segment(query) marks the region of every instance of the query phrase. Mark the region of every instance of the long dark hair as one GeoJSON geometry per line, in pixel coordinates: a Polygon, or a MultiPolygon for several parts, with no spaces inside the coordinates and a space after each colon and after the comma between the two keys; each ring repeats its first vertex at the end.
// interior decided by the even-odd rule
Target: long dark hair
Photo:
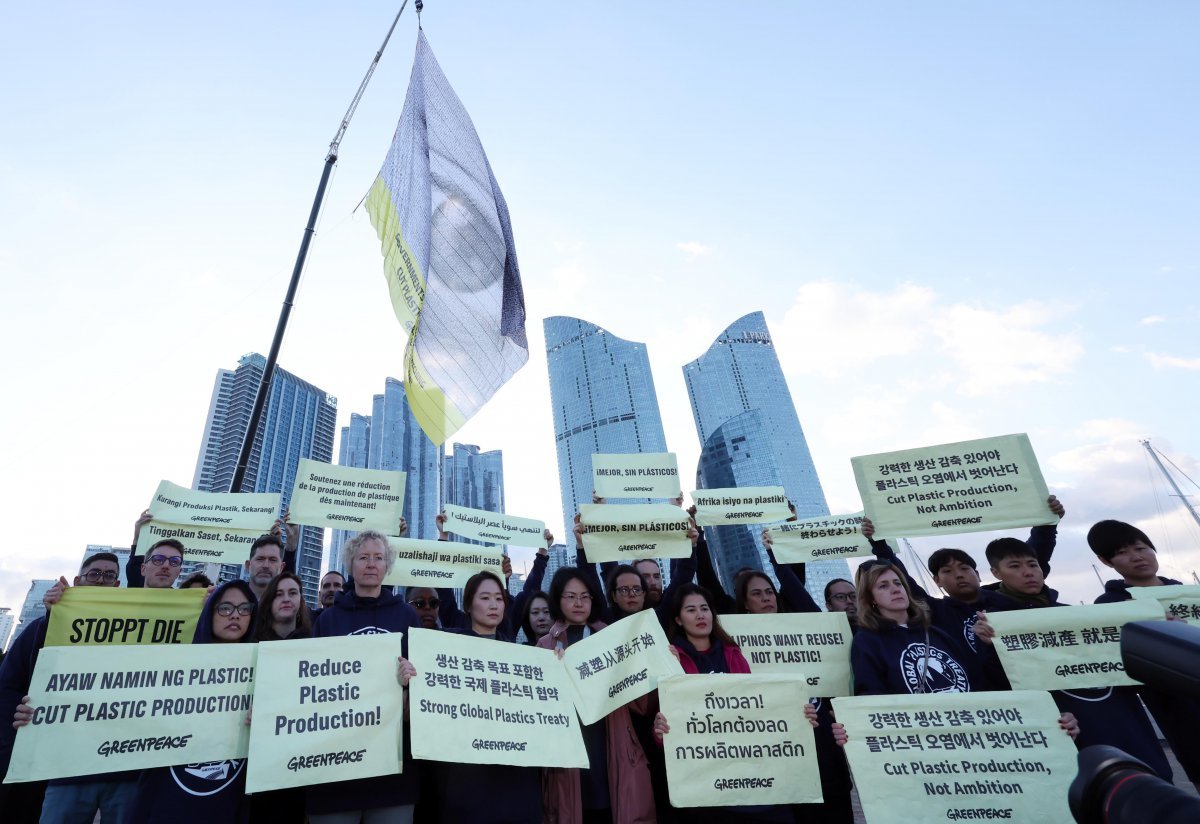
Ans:
{"type": "Polygon", "coordinates": [[[670,608],[666,617],[668,622],[668,639],[673,642],[687,639],[683,629],[677,621],[681,614],[684,601],[689,595],[700,595],[708,605],[712,616],[712,628],[710,636],[713,641],[718,641],[727,646],[732,647],[736,645],[732,638],[723,628],[720,623],[714,599],[710,591],[699,585],[690,583],[680,586],[671,602],[670,608]]]}
{"type": "MultiPolygon", "coordinates": [[[[524,603],[522,609],[521,622],[521,626],[528,644],[536,644],[538,637],[532,626],[531,619],[531,612],[535,601],[540,598],[545,601],[548,607],[551,602],[550,597],[545,591],[540,590],[532,593],[524,603]]],[[[550,614],[553,615],[552,609],[550,614]]]]}
{"type": "Polygon", "coordinates": [[[565,622],[565,616],[561,608],[561,601],[567,584],[572,580],[578,580],[583,583],[591,597],[591,607],[586,623],[591,624],[602,620],[604,608],[603,596],[594,578],[585,574],[578,567],[562,567],[556,572],[551,584],[548,601],[551,617],[556,621],[565,622]]]}
{"type": "Polygon", "coordinates": [[[784,612],[778,590],[765,573],[757,569],[749,568],[738,572],[734,579],[736,612],[741,613],[747,613],[747,595],[751,582],[756,578],[760,578],[767,582],[776,595],[777,611],[784,612]]]}
{"type": "Polygon", "coordinates": [[[277,596],[281,583],[285,580],[291,580],[296,583],[301,593],[300,604],[296,614],[296,630],[311,635],[312,623],[311,613],[303,596],[303,582],[295,573],[285,570],[273,578],[265,588],[261,602],[261,609],[257,610],[254,638],[259,641],[282,640],[274,628],[273,603],[277,596]]]}
{"type": "MultiPolygon", "coordinates": [[[[503,601],[505,614],[507,614],[510,600],[507,591],[501,578],[491,571],[483,570],[470,577],[463,588],[463,611],[470,622],[470,611],[475,596],[479,588],[484,581],[491,580],[499,586],[503,601]]],[[[502,626],[505,615],[501,615],[502,626]]]]}

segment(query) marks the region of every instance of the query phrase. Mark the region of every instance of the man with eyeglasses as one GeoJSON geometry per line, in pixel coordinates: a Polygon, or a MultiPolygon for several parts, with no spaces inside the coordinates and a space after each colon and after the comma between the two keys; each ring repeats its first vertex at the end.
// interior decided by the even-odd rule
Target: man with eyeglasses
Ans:
{"type": "Polygon", "coordinates": [[[148,550],[140,570],[146,588],[171,588],[179,576],[183,560],[184,547],[182,543],[175,539],[168,538],[158,541],[148,550]]]}
{"type": "MultiPolygon", "coordinates": [[[[14,824],[43,820],[58,822],[92,821],[98,810],[105,821],[123,821],[132,803],[136,786],[136,773],[117,773],[112,775],[90,776],[46,782],[32,782],[0,785],[0,807],[5,821],[14,824]]],[[[45,642],[50,615],[44,615],[31,622],[17,637],[0,667],[0,775],[7,772],[16,730],[5,719],[11,719],[24,696],[28,694],[38,655],[45,642]]],[[[87,558],[74,578],[74,586],[119,586],[119,559],[114,553],[100,552],[87,558]]],[[[55,588],[60,592],[68,586],[65,578],[61,578],[55,588]]]]}

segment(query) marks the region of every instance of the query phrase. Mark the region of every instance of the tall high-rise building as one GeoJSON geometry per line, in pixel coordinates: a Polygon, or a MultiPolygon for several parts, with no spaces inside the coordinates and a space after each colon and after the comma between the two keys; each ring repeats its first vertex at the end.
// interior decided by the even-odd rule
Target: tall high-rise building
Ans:
{"type": "MultiPolygon", "coordinates": [[[[823,491],[763,314],[754,311],[727,327],[702,356],[682,367],[702,451],[697,477],[701,487],[764,485],[781,485],[797,509],[798,518],[829,515],[823,491]]],[[[706,529],[711,552],[728,587],[732,573],[744,565],[770,571],[758,526],[739,526],[706,529]],[[750,542],[755,546],[753,557],[747,548],[750,542]]],[[[806,586],[819,598],[827,581],[835,577],[848,577],[848,567],[844,559],[808,564],[806,586]]]]}
{"type": "Polygon", "coordinates": [[[46,614],[46,608],[42,600],[47,591],[53,587],[56,581],[52,579],[34,579],[26,596],[21,609],[18,625],[14,634],[14,638],[26,629],[30,623],[46,614]]]}
{"type": "MultiPolygon", "coordinates": [[[[624,340],[597,326],[576,318],[556,316],[544,319],[544,324],[561,497],[565,522],[563,534],[571,544],[573,517],[581,504],[591,503],[593,490],[592,455],[598,453],[654,453],[668,451],[645,344],[624,340]]],[[[647,499],[627,501],[645,503],[647,499]]]]}
{"type": "Polygon", "coordinates": [[[501,450],[482,451],[475,445],[454,443],[451,452],[444,456],[442,475],[442,503],[499,513],[505,513],[503,470],[503,454],[501,450]]]}
{"type": "MultiPolygon", "coordinates": [[[[332,460],[337,408],[337,398],[277,366],[258,428],[242,486],[244,492],[281,492],[285,509],[289,502],[300,457],[328,463],[332,460]]],[[[196,490],[228,492],[266,362],[263,356],[253,353],[241,357],[235,370],[218,370],[194,479],[196,490]]],[[[324,529],[302,526],[295,570],[303,582],[306,601],[315,605],[322,565],[324,529]]],[[[220,568],[220,581],[241,576],[241,566],[225,565],[220,568]]],[[[184,575],[198,565],[185,563],[184,575]]]]}
{"type": "Polygon", "coordinates": [[[0,607],[0,651],[7,651],[8,642],[13,633],[17,618],[13,613],[11,609],[6,607],[0,607]]]}
{"type": "MultiPolygon", "coordinates": [[[[441,506],[441,472],[444,449],[429,440],[411,412],[402,381],[390,377],[385,380],[385,393],[373,395],[371,415],[352,414],[350,426],[342,428],[338,465],[406,472],[405,497],[403,515],[408,525],[408,538],[437,539],[436,518],[441,506]]],[[[340,569],[340,550],[344,541],[357,533],[335,529],[331,568],[340,569]]]]}

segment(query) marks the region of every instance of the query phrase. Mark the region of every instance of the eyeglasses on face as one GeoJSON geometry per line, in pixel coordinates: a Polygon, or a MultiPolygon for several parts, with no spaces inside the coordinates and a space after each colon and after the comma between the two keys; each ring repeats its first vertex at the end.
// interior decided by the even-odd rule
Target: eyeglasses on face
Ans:
{"type": "Polygon", "coordinates": [[[561,596],[563,600],[573,603],[586,603],[591,601],[592,597],[590,593],[565,593],[561,596]]]}
{"type": "Polygon", "coordinates": [[[182,557],[178,556],[167,556],[160,554],[155,554],[146,559],[155,566],[162,566],[167,563],[173,568],[181,566],[182,562],[182,557]]]}
{"type": "Polygon", "coordinates": [[[646,591],[641,586],[620,586],[615,589],[615,592],[620,595],[625,597],[641,595],[646,591]]]}
{"type": "Polygon", "coordinates": [[[408,601],[408,604],[418,609],[424,609],[428,608],[435,609],[440,606],[440,598],[431,598],[427,599],[423,598],[416,598],[408,601]]]}
{"type": "Polygon", "coordinates": [[[855,595],[854,591],[849,593],[835,593],[830,595],[830,600],[839,603],[854,601],[855,595]]]}
{"type": "Polygon", "coordinates": [[[91,569],[82,574],[82,578],[90,583],[97,583],[102,581],[108,583],[115,581],[119,578],[119,573],[112,571],[103,571],[95,569],[91,569]]]}
{"type": "Polygon", "coordinates": [[[221,602],[216,607],[216,612],[223,617],[231,617],[236,611],[239,616],[249,616],[254,612],[255,606],[253,603],[246,602],[236,605],[229,602],[221,602]]]}

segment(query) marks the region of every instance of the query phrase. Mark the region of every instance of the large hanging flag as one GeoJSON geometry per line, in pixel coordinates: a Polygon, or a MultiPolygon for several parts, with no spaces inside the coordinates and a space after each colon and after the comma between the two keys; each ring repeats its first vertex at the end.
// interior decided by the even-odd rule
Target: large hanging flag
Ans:
{"type": "Polygon", "coordinates": [[[445,78],[425,38],[420,31],[409,88],[391,148],[367,199],[367,210],[381,241],[386,275],[394,311],[409,334],[405,354],[405,385],[410,407],[427,436],[439,446],[466,422],[528,359],[524,300],[507,206],[467,112],[445,78]]]}

